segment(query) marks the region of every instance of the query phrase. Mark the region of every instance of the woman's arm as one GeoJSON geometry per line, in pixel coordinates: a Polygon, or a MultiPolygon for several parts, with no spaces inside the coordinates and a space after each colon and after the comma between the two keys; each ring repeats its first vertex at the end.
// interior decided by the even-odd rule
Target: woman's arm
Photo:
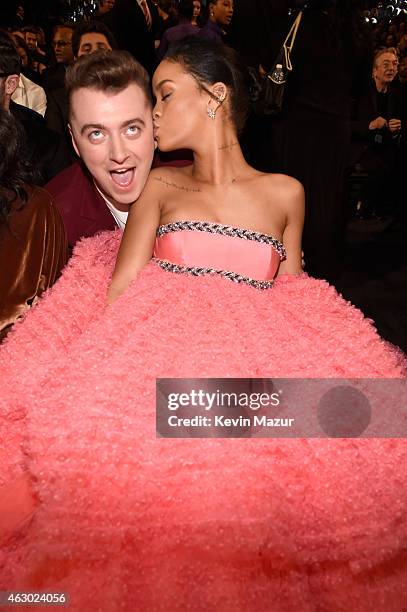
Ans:
{"type": "Polygon", "coordinates": [[[285,274],[299,274],[303,271],[302,266],[302,252],[301,245],[304,220],[305,200],[303,185],[295,179],[287,176],[285,182],[280,194],[281,200],[281,206],[286,214],[286,224],[283,233],[283,242],[287,255],[286,260],[281,262],[277,276],[285,274]]]}
{"type": "Polygon", "coordinates": [[[153,251],[156,235],[156,231],[159,225],[161,213],[160,196],[160,185],[154,178],[161,169],[151,171],[144,190],[137,202],[132,205],[120,247],[114,271],[107,295],[107,301],[109,305],[118,298],[126,289],[142,268],[150,261],[153,251]]]}

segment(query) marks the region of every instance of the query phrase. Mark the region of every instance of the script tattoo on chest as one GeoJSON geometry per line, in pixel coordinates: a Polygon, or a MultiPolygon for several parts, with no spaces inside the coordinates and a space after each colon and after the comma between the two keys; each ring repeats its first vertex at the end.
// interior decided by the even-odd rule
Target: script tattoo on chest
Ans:
{"type": "Polygon", "coordinates": [[[172,187],[179,190],[186,192],[195,193],[200,193],[202,189],[198,188],[188,187],[181,185],[179,185],[171,181],[167,181],[167,180],[161,177],[155,177],[155,180],[164,184],[168,187],[172,187]]]}

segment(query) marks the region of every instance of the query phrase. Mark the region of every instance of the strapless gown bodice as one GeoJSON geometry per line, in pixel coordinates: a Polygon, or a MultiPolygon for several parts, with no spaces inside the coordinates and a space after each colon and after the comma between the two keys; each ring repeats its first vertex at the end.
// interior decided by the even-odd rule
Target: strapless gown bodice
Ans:
{"type": "Polygon", "coordinates": [[[164,269],[174,272],[190,273],[195,275],[212,274],[220,275],[237,282],[243,282],[259,288],[267,288],[271,286],[278,269],[281,260],[285,258],[285,251],[281,242],[269,235],[254,231],[211,222],[197,221],[179,221],[162,225],[158,228],[153,256],[153,260],[164,269]]]}

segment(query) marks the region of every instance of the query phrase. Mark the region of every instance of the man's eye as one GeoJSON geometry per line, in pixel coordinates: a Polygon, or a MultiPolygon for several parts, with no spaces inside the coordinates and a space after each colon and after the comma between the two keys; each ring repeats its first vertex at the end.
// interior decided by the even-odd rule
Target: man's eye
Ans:
{"type": "Polygon", "coordinates": [[[100,130],[92,130],[94,131],[90,132],[88,136],[90,140],[96,141],[100,140],[103,135],[102,131],[100,130]]]}
{"type": "Polygon", "coordinates": [[[131,135],[139,135],[141,132],[141,130],[139,126],[133,125],[135,126],[129,126],[127,129],[128,133],[131,135]]]}

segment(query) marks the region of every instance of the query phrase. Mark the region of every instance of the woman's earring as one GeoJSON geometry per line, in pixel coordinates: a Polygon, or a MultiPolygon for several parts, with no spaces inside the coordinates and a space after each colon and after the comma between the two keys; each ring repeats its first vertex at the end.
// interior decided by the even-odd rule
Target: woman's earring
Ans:
{"type": "Polygon", "coordinates": [[[214,120],[216,116],[216,111],[213,109],[209,107],[208,106],[207,111],[208,117],[214,120]]]}

